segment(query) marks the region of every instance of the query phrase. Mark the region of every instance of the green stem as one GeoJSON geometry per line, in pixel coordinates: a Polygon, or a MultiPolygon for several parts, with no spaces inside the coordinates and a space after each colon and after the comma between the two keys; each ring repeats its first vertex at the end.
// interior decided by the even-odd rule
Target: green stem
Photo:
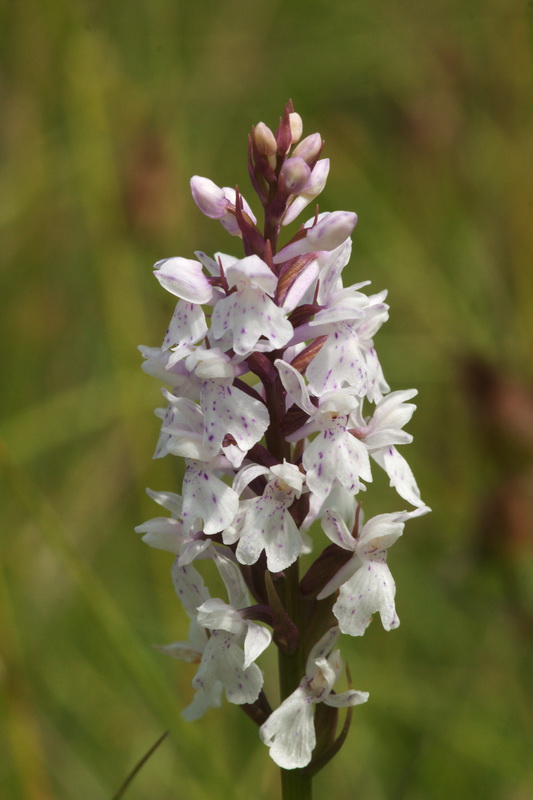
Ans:
{"type": "MultiPolygon", "coordinates": [[[[281,701],[285,699],[298,687],[305,671],[305,654],[303,647],[305,638],[304,633],[304,621],[303,606],[299,589],[299,561],[295,561],[286,571],[284,602],[286,610],[300,632],[300,640],[299,645],[295,653],[289,654],[278,651],[278,661],[281,701]]],[[[312,800],[312,778],[301,769],[287,770],[281,769],[282,800],[312,800]]]]}
{"type": "Polygon", "coordinates": [[[281,769],[282,800],[312,800],[312,780],[311,776],[303,774],[303,770],[299,769],[293,770],[285,770],[281,769]]]}

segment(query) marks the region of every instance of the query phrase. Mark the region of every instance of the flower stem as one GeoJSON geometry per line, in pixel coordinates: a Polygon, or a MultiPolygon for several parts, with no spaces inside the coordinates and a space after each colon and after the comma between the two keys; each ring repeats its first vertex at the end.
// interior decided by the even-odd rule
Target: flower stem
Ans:
{"type": "Polygon", "coordinates": [[[289,770],[281,769],[282,800],[312,800],[312,777],[306,774],[301,769],[289,770]]]}
{"type": "MultiPolygon", "coordinates": [[[[304,631],[304,619],[302,599],[299,589],[299,559],[286,570],[285,591],[284,601],[286,610],[300,632],[300,638],[297,650],[293,653],[285,653],[280,649],[278,653],[278,662],[281,700],[286,699],[298,686],[305,672],[304,631]]],[[[312,777],[302,769],[285,770],[281,769],[282,800],[312,800],[312,777]]]]}

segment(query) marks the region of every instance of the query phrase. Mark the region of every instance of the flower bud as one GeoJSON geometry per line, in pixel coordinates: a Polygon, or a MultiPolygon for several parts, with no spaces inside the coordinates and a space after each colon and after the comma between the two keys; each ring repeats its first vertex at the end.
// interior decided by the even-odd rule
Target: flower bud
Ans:
{"type": "Polygon", "coordinates": [[[323,141],[321,135],[317,132],[306,137],[298,144],[293,153],[293,157],[297,156],[303,158],[308,164],[319,155],[323,145],[323,141]]]}
{"type": "Polygon", "coordinates": [[[357,223],[357,216],[354,212],[340,211],[335,211],[327,215],[309,230],[307,237],[310,249],[331,251],[344,242],[352,233],[357,223]]]}
{"type": "Polygon", "coordinates": [[[295,112],[291,112],[289,116],[291,135],[291,143],[294,144],[300,140],[302,134],[303,128],[303,124],[301,116],[295,112]]]}
{"type": "Polygon", "coordinates": [[[273,258],[274,263],[278,264],[296,256],[306,253],[320,251],[331,251],[344,242],[351,234],[357,222],[357,216],[354,212],[337,211],[323,214],[318,223],[306,229],[306,236],[290,243],[280,250],[273,258]]]}
{"type": "Polygon", "coordinates": [[[280,172],[280,178],[283,176],[284,186],[288,193],[293,194],[298,194],[305,186],[309,180],[311,173],[310,168],[302,158],[296,157],[291,157],[284,162],[280,172]]]}
{"type": "Polygon", "coordinates": [[[316,163],[310,175],[309,180],[300,192],[298,197],[294,200],[288,208],[282,220],[282,225],[286,225],[292,222],[309,203],[322,192],[325,186],[329,170],[330,164],[329,159],[320,159],[316,163]]]}
{"type": "Polygon", "coordinates": [[[253,139],[259,153],[268,157],[277,153],[277,143],[274,135],[271,129],[264,122],[259,122],[253,129],[253,139]]]}
{"type": "Polygon", "coordinates": [[[194,200],[199,209],[208,217],[216,219],[220,219],[226,214],[227,206],[227,201],[222,189],[209,179],[196,175],[191,178],[190,182],[191,192],[194,200]]]}
{"type": "Polygon", "coordinates": [[[325,187],[330,167],[330,163],[329,158],[318,160],[311,172],[310,178],[308,184],[305,186],[303,194],[313,199],[321,193],[325,187]]]}

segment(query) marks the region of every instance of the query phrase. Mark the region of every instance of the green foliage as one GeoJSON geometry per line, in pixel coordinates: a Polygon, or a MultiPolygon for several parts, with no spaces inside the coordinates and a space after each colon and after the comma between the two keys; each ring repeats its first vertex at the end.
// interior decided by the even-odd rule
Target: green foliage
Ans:
{"type": "MultiPolygon", "coordinates": [[[[196,172],[224,185],[237,182],[247,196],[246,131],[261,119],[274,127],[288,97],[303,116],[306,134],[320,129],[333,167],[320,208],[358,211],[351,278],[390,290],[391,321],[379,339],[379,352],[392,389],[419,387],[419,409],[409,429],[416,437],[408,456],[433,514],[415,522],[389,559],[398,587],[400,630],[386,635],[376,621],[362,639],[344,643],[356,687],[370,691],[370,703],[354,711],[352,730],[342,752],[317,779],[317,796],[368,800],[527,799],[533,782],[530,636],[533,627],[531,509],[533,287],[531,223],[532,75],[527,5],[516,0],[352,3],[344,0],[149,2],[29,2],[6,4],[2,12],[2,161],[0,205],[3,345],[0,439],[2,531],[0,587],[2,795],[13,800],[109,800],[137,762],[167,727],[172,732],[134,780],[125,797],[164,800],[275,797],[278,777],[248,718],[230,705],[196,723],[185,724],[178,713],[190,700],[193,668],[166,659],[150,647],[183,637],[185,621],[169,580],[170,555],[147,550],[131,529],[155,513],[143,487],[171,489],[176,483],[176,463],[149,461],[159,428],[151,413],[159,398],[157,385],[139,370],[138,343],[159,344],[172,308],[151,274],[151,264],[161,257],[236,248],[216,223],[203,219],[189,197],[188,177],[196,172]],[[492,389],[472,414],[477,364],[487,362],[492,389]]],[[[380,478],[378,495],[369,492],[368,514],[398,507],[380,478]]]]}

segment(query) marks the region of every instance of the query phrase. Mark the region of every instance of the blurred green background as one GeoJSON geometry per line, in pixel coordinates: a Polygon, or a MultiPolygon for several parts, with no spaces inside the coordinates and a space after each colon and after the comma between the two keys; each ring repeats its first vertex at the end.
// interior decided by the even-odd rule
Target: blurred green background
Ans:
{"type": "MultiPolygon", "coordinates": [[[[533,360],[532,4],[517,0],[347,1],[132,0],[28,0],[3,4],[1,176],[2,416],[0,431],[2,513],[0,605],[2,707],[0,748],[2,797],[17,800],[109,800],[131,768],[166,728],[172,733],[137,777],[125,797],[166,799],[276,798],[278,774],[249,719],[229,704],[196,723],[185,724],[178,713],[191,699],[192,667],[167,659],[150,647],[185,635],[185,621],[169,580],[171,555],[147,549],[131,529],[157,512],[143,488],[176,489],[176,460],[150,461],[159,426],[151,411],[160,400],[158,383],[141,372],[137,344],[159,345],[174,304],[152,277],[152,263],[162,257],[223,250],[239,255],[238,242],[195,209],[187,183],[194,172],[247,192],[246,137],[252,123],[275,125],[289,96],[304,119],[305,133],[321,130],[333,166],[320,209],[358,211],[349,281],[371,279],[374,291],[388,287],[392,318],[375,340],[392,389],[419,387],[418,410],[408,428],[416,438],[406,454],[433,514],[411,523],[389,559],[397,584],[401,629],[386,635],[377,620],[364,637],[343,644],[356,688],[371,691],[370,703],[356,710],[347,745],[317,780],[316,797],[374,800],[529,799],[533,797],[532,635],[533,631],[533,360]]],[[[368,493],[367,512],[402,508],[380,477],[368,493]]]]}

